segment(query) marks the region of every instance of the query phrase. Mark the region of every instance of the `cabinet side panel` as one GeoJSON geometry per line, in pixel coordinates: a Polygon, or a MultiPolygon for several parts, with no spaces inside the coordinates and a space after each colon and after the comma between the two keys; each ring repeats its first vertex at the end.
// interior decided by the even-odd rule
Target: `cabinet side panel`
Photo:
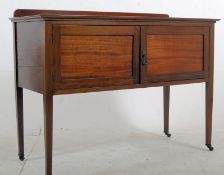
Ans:
{"type": "Polygon", "coordinates": [[[37,92],[42,93],[42,62],[44,55],[44,45],[45,47],[44,38],[44,22],[40,21],[36,21],[38,22],[23,22],[17,23],[17,55],[18,77],[18,86],[24,88],[37,92]]]}
{"type": "Polygon", "coordinates": [[[41,58],[44,52],[44,43],[43,36],[44,38],[43,27],[43,22],[39,21],[37,22],[25,22],[17,23],[17,37],[18,57],[18,66],[42,66],[42,62],[41,58]]]}
{"type": "Polygon", "coordinates": [[[19,87],[21,87],[37,92],[41,93],[42,92],[42,88],[41,84],[42,80],[42,75],[41,73],[42,71],[40,67],[19,67],[18,70],[18,76],[19,74],[18,83],[19,87]]]}

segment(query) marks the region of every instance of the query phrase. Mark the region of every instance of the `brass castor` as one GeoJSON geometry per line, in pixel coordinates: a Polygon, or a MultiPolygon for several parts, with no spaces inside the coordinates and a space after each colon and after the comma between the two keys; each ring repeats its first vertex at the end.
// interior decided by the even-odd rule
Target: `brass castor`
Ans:
{"type": "Polygon", "coordinates": [[[206,144],[206,145],[209,149],[211,151],[215,150],[214,149],[211,144],[206,144]]]}
{"type": "Polygon", "coordinates": [[[164,131],[164,132],[167,137],[171,137],[171,134],[168,132],[164,131]]]}
{"type": "Polygon", "coordinates": [[[22,155],[18,155],[20,160],[23,161],[25,158],[23,154],[22,155]]]}

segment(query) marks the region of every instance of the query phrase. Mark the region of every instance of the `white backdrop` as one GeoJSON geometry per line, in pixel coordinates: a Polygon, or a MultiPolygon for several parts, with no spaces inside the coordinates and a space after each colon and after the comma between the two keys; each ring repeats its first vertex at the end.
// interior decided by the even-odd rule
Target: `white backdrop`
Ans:
{"type": "MultiPolygon", "coordinates": [[[[78,134],[85,136],[123,134],[138,131],[150,132],[158,134],[162,134],[163,128],[162,88],[154,88],[105,92],[72,95],[56,96],[54,99],[54,124],[55,130],[64,132],[74,130],[78,134]]],[[[20,8],[43,9],[80,10],[89,11],[110,11],[156,13],[167,13],[172,17],[222,18],[224,15],[224,0],[190,0],[186,1],[176,0],[111,0],[104,1],[96,0],[47,0],[43,1],[29,0],[9,0],[0,2],[0,20],[1,24],[0,41],[0,80],[1,84],[0,99],[0,136],[15,135],[16,118],[15,117],[13,68],[12,31],[12,25],[8,18],[12,16],[14,10],[20,8]]],[[[176,86],[171,88],[171,130],[184,133],[187,130],[196,130],[196,132],[204,132],[204,84],[196,84],[192,85],[176,86]],[[200,118],[194,123],[196,117],[200,118]]],[[[219,21],[216,26],[215,47],[215,83],[214,123],[217,133],[222,126],[220,122],[216,124],[216,118],[221,116],[224,112],[222,106],[224,99],[222,74],[224,70],[224,21],[219,21]]],[[[33,135],[37,134],[43,125],[42,106],[42,96],[29,91],[25,91],[24,95],[25,105],[25,135],[33,135]]]]}

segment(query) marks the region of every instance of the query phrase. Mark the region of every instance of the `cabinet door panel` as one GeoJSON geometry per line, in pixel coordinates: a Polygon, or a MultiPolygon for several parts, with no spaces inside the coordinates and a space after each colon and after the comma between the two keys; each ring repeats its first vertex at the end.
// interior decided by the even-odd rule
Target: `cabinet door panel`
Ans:
{"type": "Polygon", "coordinates": [[[197,78],[202,78],[206,75],[207,69],[206,65],[208,60],[208,47],[207,43],[208,35],[208,29],[205,27],[189,27],[159,26],[153,27],[147,27],[143,29],[142,37],[143,41],[142,48],[146,50],[147,60],[147,64],[142,66],[142,78],[143,82],[160,81],[171,81],[176,80],[197,78]]]}
{"type": "Polygon", "coordinates": [[[56,39],[55,43],[56,61],[56,71],[55,78],[56,88],[70,87],[72,88],[89,87],[123,85],[136,83],[139,81],[138,76],[139,68],[138,63],[139,53],[139,28],[130,26],[126,27],[120,26],[112,27],[114,26],[65,26],[56,26],[55,29],[56,39]]]}
{"type": "Polygon", "coordinates": [[[148,35],[147,38],[147,56],[149,59],[149,69],[147,69],[147,76],[155,75],[172,74],[177,73],[198,72],[203,71],[203,35],[148,35]]]}
{"type": "Polygon", "coordinates": [[[115,77],[119,77],[128,78],[132,76],[132,44],[133,40],[132,36],[61,36],[61,58],[60,69],[62,78],[92,78],[115,77]]]}

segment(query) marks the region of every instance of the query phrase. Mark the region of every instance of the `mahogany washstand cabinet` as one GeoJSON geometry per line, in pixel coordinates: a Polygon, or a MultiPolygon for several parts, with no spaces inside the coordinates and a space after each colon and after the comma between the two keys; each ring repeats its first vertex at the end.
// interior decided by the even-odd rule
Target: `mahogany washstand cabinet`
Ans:
{"type": "Polygon", "coordinates": [[[205,143],[210,151],[214,150],[211,144],[212,124],[213,82],[214,52],[214,23],[218,20],[214,19],[204,19],[172,18],[165,14],[122,13],[108,12],[61,11],[49,10],[28,10],[20,9],[15,11],[13,19],[11,18],[14,28],[15,78],[16,76],[16,92],[19,156],[20,160],[24,160],[23,102],[23,88],[28,89],[43,94],[45,133],[45,151],[46,175],[52,175],[53,97],[53,95],[124,89],[163,86],[164,100],[164,133],[170,138],[169,127],[169,106],[170,86],[179,84],[198,83],[205,82],[206,86],[206,139],[205,143]]]}

